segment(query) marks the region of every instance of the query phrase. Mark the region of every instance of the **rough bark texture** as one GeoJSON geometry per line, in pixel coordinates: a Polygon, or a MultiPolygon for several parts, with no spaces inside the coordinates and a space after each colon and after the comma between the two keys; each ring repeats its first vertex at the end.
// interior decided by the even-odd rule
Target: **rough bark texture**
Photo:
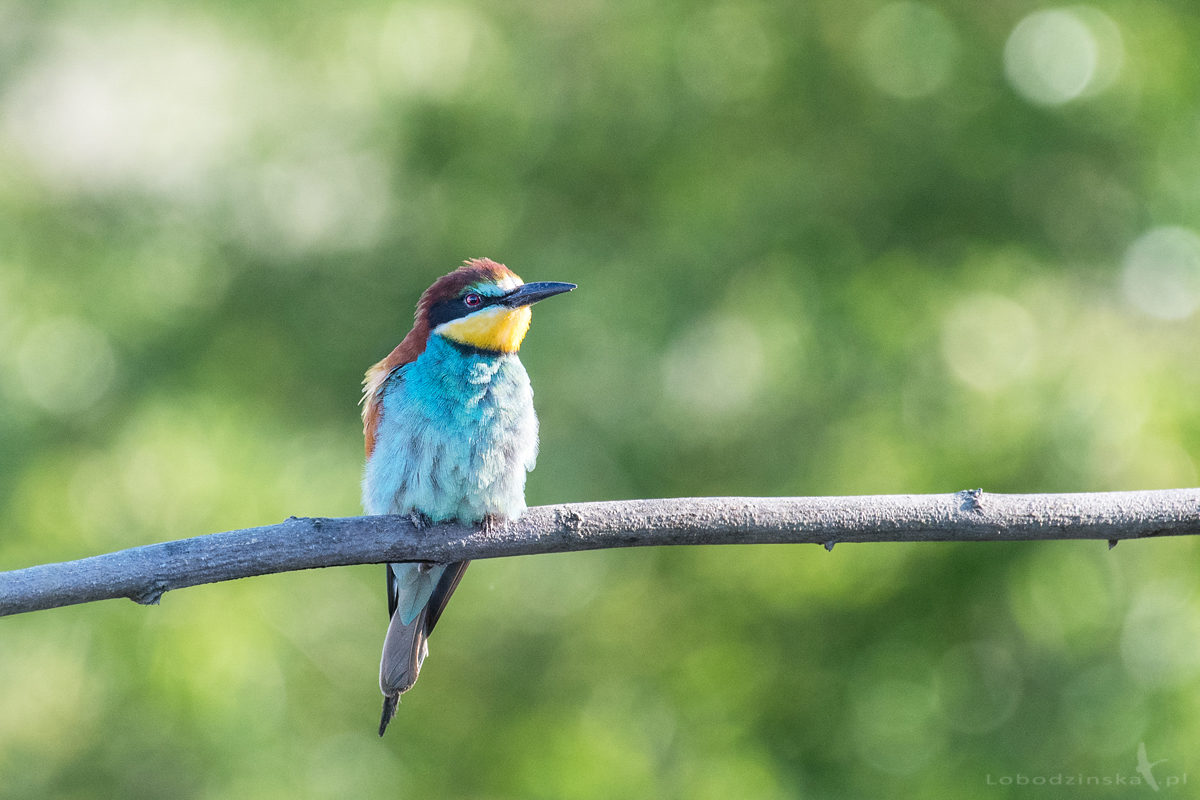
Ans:
{"type": "Polygon", "coordinates": [[[1004,495],[972,490],[952,494],[781,498],[689,498],[569,504],[531,508],[519,521],[488,531],[444,524],[417,531],[407,517],[291,518],[278,524],[144,546],[73,561],[0,572],[0,616],[119,597],[154,605],[165,591],[188,586],[292,570],[355,564],[421,560],[441,562],[632,546],[782,543],[818,543],[830,548],[838,542],[991,541],[1086,539],[1117,540],[1200,533],[1200,489],[1068,494],[1004,495]]]}

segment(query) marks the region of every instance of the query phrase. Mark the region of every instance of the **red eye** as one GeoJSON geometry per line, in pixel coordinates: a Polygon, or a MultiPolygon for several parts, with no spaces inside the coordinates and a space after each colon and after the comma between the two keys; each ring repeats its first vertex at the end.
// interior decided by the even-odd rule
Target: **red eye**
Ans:
{"type": "Polygon", "coordinates": [[[470,293],[464,296],[463,300],[466,305],[471,308],[475,308],[481,305],[483,301],[482,297],[476,293],[470,293]]]}

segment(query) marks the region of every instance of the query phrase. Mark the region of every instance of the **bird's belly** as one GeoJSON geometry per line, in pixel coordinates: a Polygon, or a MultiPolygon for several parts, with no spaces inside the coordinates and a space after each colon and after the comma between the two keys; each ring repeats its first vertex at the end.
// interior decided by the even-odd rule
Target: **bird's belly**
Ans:
{"type": "Polygon", "coordinates": [[[525,403],[515,403],[508,397],[492,399],[490,395],[473,404],[439,405],[432,409],[413,407],[395,415],[395,424],[389,425],[385,414],[377,444],[368,463],[364,483],[364,505],[369,513],[422,514],[434,521],[457,520],[476,523],[488,515],[514,519],[525,510],[524,488],[527,469],[532,469],[537,445],[537,425],[530,395],[525,403]]]}
{"type": "Polygon", "coordinates": [[[445,520],[480,521],[484,516],[517,517],[524,509],[525,468],[520,458],[516,458],[517,443],[502,441],[507,437],[483,434],[473,437],[446,436],[429,430],[417,434],[404,446],[395,475],[389,513],[408,513],[418,511],[436,522],[445,520]]]}

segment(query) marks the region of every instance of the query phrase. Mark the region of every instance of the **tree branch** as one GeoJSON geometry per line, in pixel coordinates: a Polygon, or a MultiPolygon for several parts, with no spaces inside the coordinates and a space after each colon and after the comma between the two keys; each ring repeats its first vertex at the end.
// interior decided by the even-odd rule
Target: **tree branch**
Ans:
{"type": "Polygon", "coordinates": [[[449,523],[417,531],[406,517],[292,518],[278,524],[144,546],[79,560],[0,572],[0,616],[119,597],[154,605],[165,591],[200,584],[292,570],[357,564],[421,560],[440,562],[633,546],[781,543],[813,543],[911,541],[1006,541],[1080,539],[1116,540],[1200,533],[1200,488],[1154,491],[1025,495],[987,494],[978,489],[954,494],[787,498],[692,498],[569,504],[531,508],[520,520],[487,532],[449,523]]]}

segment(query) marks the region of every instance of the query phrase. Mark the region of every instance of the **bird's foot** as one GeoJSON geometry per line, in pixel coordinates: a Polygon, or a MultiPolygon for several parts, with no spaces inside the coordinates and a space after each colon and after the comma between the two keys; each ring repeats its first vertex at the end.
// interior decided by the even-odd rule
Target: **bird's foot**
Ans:
{"type": "Polygon", "coordinates": [[[415,529],[419,531],[424,530],[433,524],[430,518],[424,514],[418,511],[413,511],[409,513],[408,518],[415,529]]]}
{"type": "Polygon", "coordinates": [[[484,516],[481,522],[481,528],[482,532],[489,535],[497,531],[503,527],[505,523],[505,519],[497,515],[489,514],[484,516]]]}

